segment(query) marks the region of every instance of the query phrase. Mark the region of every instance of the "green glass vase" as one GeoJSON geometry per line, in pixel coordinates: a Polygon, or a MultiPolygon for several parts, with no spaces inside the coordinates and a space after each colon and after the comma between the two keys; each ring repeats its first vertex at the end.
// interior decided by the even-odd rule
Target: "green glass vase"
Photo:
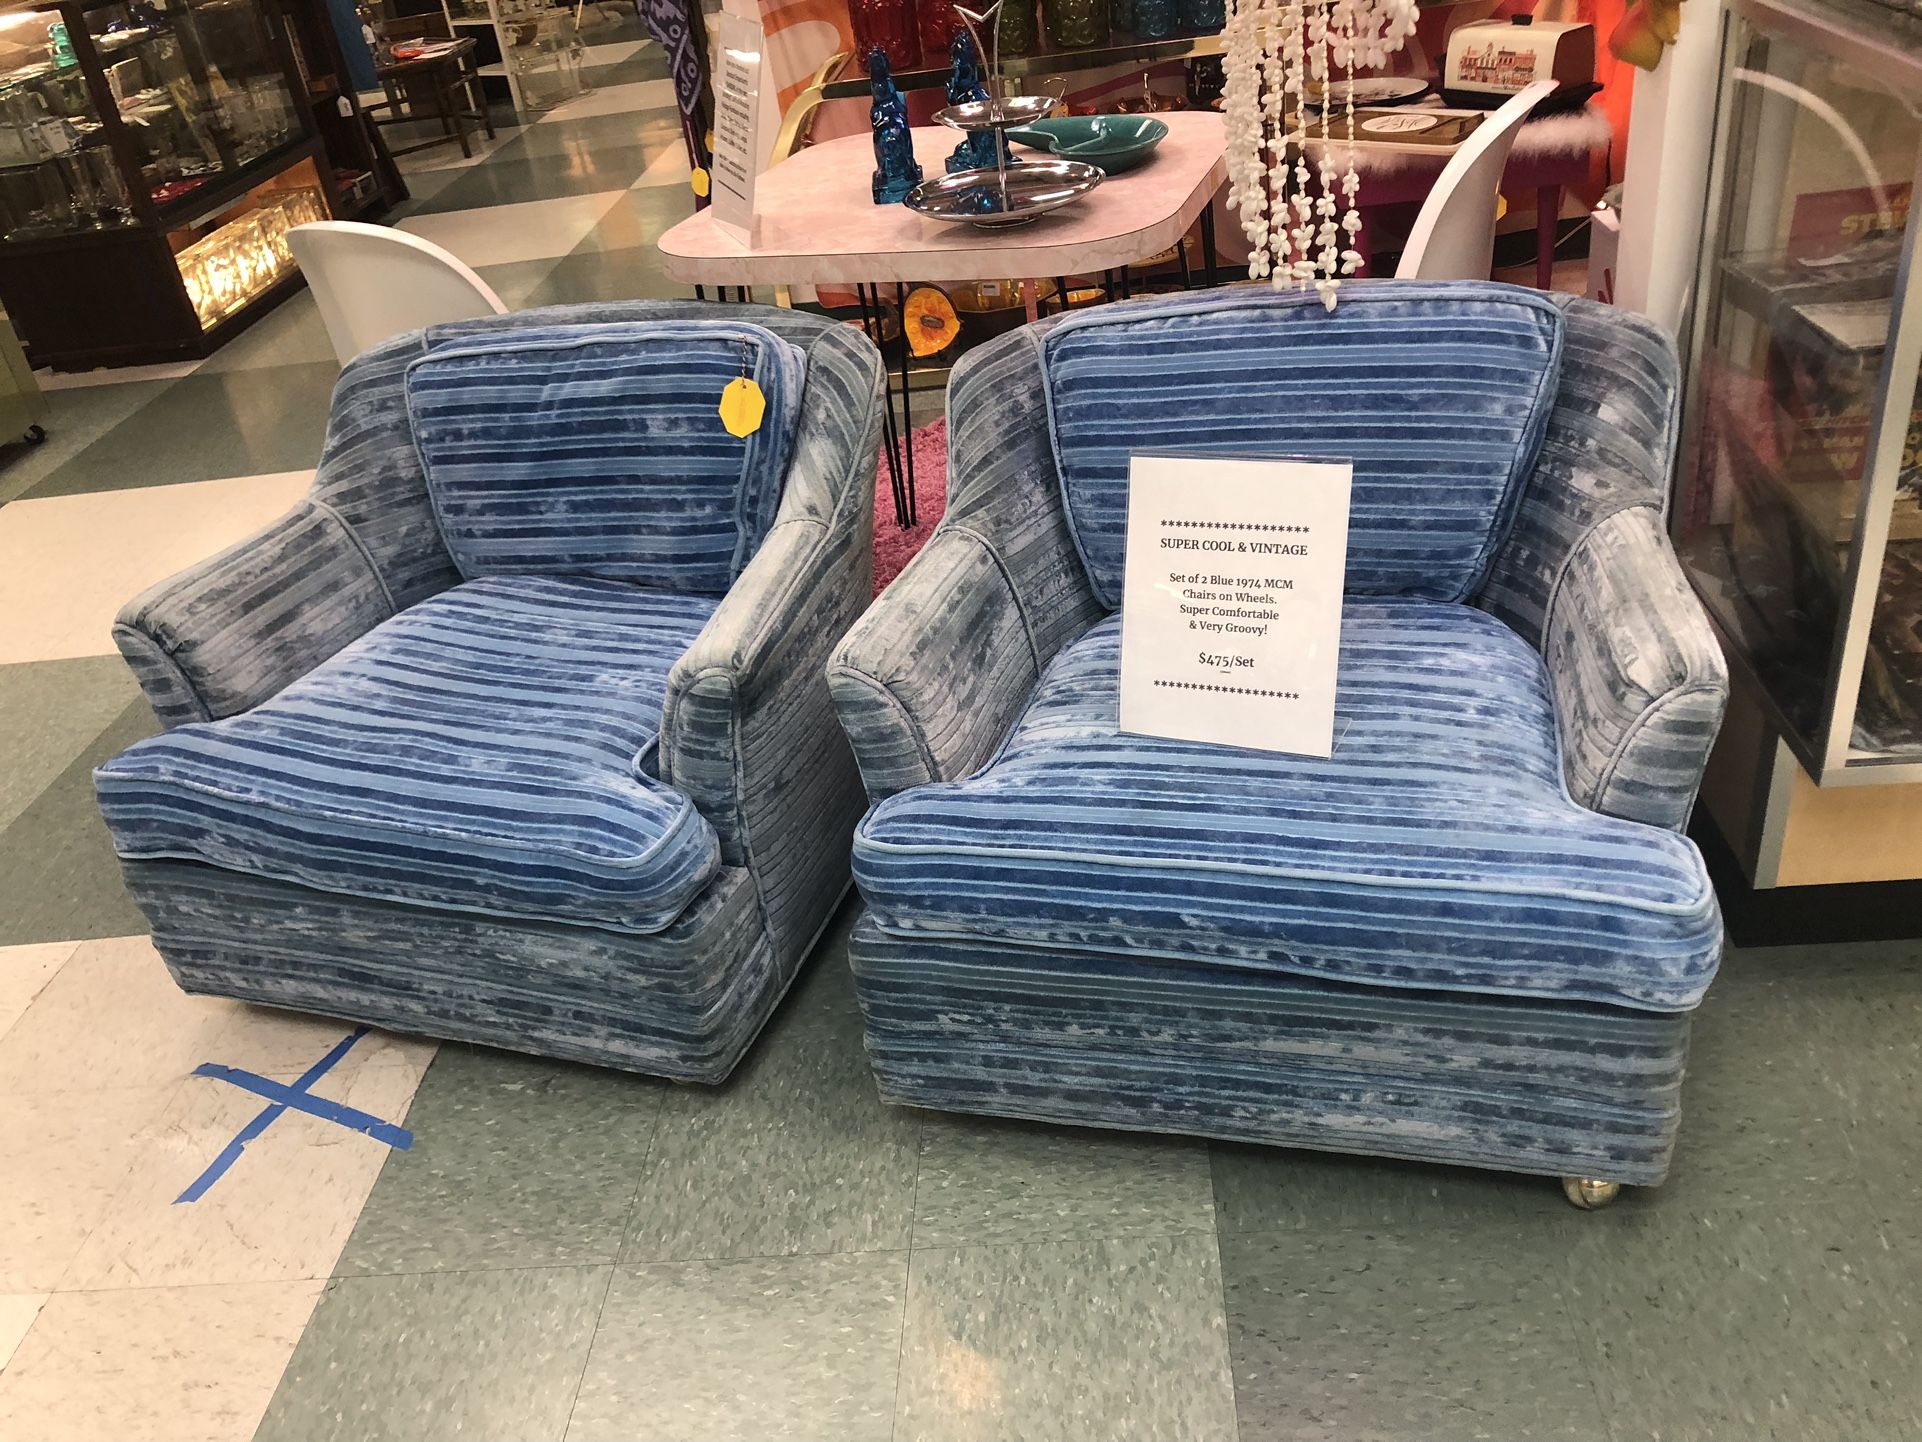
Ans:
{"type": "Polygon", "coordinates": [[[1085,48],[1106,44],[1110,38],[1110,0],[1042,0],[1042,13],[1050,44],[1062,49],[1085,48]]]}
{"type": "Polygon", "coordinates": [[[1030,54],[1034,47],[1036,38],[1035,0],[1004,0],[997,17],[998,52],[1004,56],[1024,56],[1030,54]]]}

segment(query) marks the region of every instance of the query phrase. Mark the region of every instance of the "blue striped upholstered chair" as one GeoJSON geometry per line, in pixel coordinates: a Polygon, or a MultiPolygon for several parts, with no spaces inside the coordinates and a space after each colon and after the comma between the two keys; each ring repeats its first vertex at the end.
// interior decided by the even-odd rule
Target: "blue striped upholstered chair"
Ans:
{"type": "Polygon", "coordinates": [[[927,547],[835,651],[829,679],[870,793],[853,860],[865,901],[852,952],[873,1068],[887,1098],[937,1108],[1282,1144],[1560,1176],[1579,1205],[1663,1180],[1672,1150],[1689,1021],[1720,957],[1720,911],[1684,825],[1726,698],[1722,656],[1666,541],[1661,512],[1675,439],[1676,364],[1668,341],[1639,319],[1583,301],[1485,283],[1374,282],[1346,287],[1332,315],[1316,299],[1244,290],[1126,304],[1033,325],[972,353],[951,382],[949,510],[927,547]],[[1116,719],[1127,454],[1153,449],[1352,457],[1356,468],[1334,755],[1328,761],[1119,734],[1116,719]]]}
{"type": "Polygon", "coordinates": [[[874,346],[851,328],[773,308],[639,303],[516,313],[399,336],[352,361],[339,381],[320,467],[309,497],[259,535],[136,598],[120,616],[116,638],[167,730],[110,760],[95,773],[101,804],[129,885],[174,976],[185,989],[701,1082],[724,1079],[754,1038],[849,884],[848,838],[864,803],[855,763],[835,720],[822,669],[831,647],[870,601],[873,484],[884,372],[874,346]],[[763,427],[745,442],[725,434],[716,412],[723,385],[752,372],[768,401],[763,427]]]}

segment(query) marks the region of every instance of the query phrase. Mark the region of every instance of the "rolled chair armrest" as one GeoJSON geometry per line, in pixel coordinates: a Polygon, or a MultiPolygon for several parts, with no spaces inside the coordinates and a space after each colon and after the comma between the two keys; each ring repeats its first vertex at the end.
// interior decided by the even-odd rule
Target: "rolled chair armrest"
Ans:
{"type": "Polygon", "coordinates": [[[832,645],[860,615],[871,589],[871,558],[866,537],[832,530],[816,518],[801,517],[778,523],[701,633],[671,671],[659,755],[660,777],[687,793],[719,832],[728,864],[746,864],[751,841],[748,814],[760,793],[806,787],[819,780],[800,760],[826,748],[852,760],[836,727],[823,673],[832,645]]]}
{"type": "Polygon", "coordinates": [[[868,607],[872,594],[873,489],[883,413],[881,360],[870,341],[847,328],[814,321],[802,429],[775,524],[695,641],[670,671],[658,752],[659,776],[688,795],[718,833],[725,864],[752,870],[771,932],[784,963],[803,953],[825,911],[847,886],[851,835],[863,806],[854,756],[836,721],[824,674],[831,648],[868,607]]]}
{"type": "Polygon", "coordinates": [[[944,519],[927,544],[837,649],[828,674],[841,722],[852,739],[871,802],[910,786],[966,776],[984,763],[1025,706],[1041,670],[1064,645],[1102,615],[1067,525],[1050,433],[1036,328],[1028,326],[983,345],[958,363],[949,387],[948,503],[944,519]]]}
{"type": "Polygon", "coordinates": [[[1007,573],[984,538],[964,527],[944,526],[836,649],[828,668],[829,684],[843,726],[852,741],[869,798],[873,803],[913,785],[964,777],[982,765],[1019,714],[1037,680],[1041,664],[1007,573]]]}
{"type": "Polygon", "coordinates": [[[1725,661],[1702,606],[1683,574],[1654,507],[1620,510],[1589,528],[1569,554],[1550,593],[1541,644],[1559,720],[1565,778],[1572,797],[1598,812],[1678,830],[1685,825],[1726,705],[1728,686],[1725,661]]]}
{"type": "Polygon", "coordinates": [[[307,499],[256,534],[147,590],[122,609],[113,627],[114,638],[163,726],[235,716],[267,699],[396,612],[393,602],[360,542],[330,506],[307,499]]]}

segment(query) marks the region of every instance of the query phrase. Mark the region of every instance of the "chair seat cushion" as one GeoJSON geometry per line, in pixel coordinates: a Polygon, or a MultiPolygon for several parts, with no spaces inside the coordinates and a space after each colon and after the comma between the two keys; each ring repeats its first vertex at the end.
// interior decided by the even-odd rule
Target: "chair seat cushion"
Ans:
{"type": "Polygon", "coordinates": [[[503,577],[466,582],[381,624],[263,705],[226,720],[187,725],[137,744],[95,771],[103,813],[120,857],[181,859],[353,896],[652,934],[670,925],[719,867],[718,837],[685,795],[648,775],[670,668],[699,632],[716,602],[591,578],[503,577]]]}
{"type": "Polygon", "coordinates": [[[806,376],[804,352],[760,325],[721,319],[514,327],[429,336],[428,352],[409,365],[405,388],[410,424],[443,538],[462,576],[541,573],[596,576],[681,591],[722,595],[754,555],[770,528],[782,494],[806,376]],[[757,429],[745,437],[730,434],[718,413],[723,390],[741,376],[757,382],[767,406],[757,429]]]}
{"type": "Polygon", "coordinates": [[[1000,937],[1025,944],[1196,961],[1387,986],[1594,1001],[1656,1011],[1687,1010],[1701,998],[1719,958],[1720,915],[1698,852],[1678,834],[1589,812],[1567,797],[1543,665],[1530,647],[1491,616],[1460,605],[1399,598],[1351,598],[1344,610],[1334,755],[1327,760],[1123,734],[1117,729],[1119,618],[1102,621],[1056,656],[999,753],[971,779],[905,790],[874,808],[856,834],[855,873],[878,924],[893,935],[1000,937]]]}

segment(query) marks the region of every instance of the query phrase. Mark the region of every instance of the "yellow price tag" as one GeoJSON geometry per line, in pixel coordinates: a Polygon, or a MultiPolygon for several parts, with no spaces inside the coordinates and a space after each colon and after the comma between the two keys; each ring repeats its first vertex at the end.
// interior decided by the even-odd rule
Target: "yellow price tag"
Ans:
{"type": "Polygon", "coordinates": [[[744,374],[729,382],[723,391],[718,410],[724,426],[731,435],[745,438],[759,430],[763,422],[766,406],[764,394],[756,382],[744,374]]]}
{"type": "Polygon", "coordinates": [[[710,192],[710,179],[708,171],[701,167],[696,167],[691,171],[690,182],[693,192],[697,197],[706,198],[710,192]]]}

